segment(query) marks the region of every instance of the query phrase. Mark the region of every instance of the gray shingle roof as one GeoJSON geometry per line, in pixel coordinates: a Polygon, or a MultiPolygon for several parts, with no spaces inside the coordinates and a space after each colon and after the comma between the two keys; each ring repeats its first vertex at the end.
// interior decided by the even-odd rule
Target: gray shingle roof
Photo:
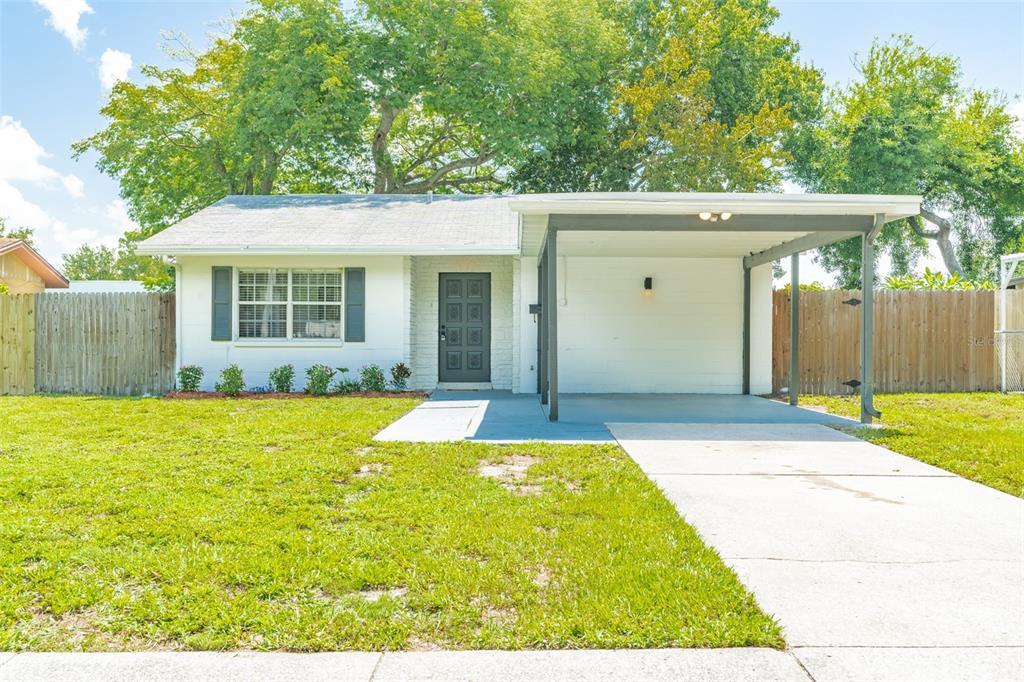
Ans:
{"type": "Polygon", "coordinates": [[[228,196],[141,243],[138,252],[156,254],[249,252],[256,253],[330,253],[489,254],[518,252],[518,217],[509,207],[510,196],[433,195],[351,195],[304,195],[228,196]]]}

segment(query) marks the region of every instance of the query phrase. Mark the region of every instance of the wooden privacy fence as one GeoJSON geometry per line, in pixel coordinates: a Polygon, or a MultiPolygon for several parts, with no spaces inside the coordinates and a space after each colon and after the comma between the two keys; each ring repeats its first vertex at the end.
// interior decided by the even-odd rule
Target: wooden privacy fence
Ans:
{"type": "Polygon", "coordinates": [[[161,394],[174,387],[175,340],[174,295],[150,293],[45,293],[34,295],[0,296],[0,393],[80,393],[114,395],[161,394]]]}
{"type": "MultiPolygon", "coordinates": [[[[995,336],[995,291],[922,291],[882,290],[875,293],[874,354],[874,385],[877,392],[933,392],[999,390],[995,336]]],[[[860,379],[860,306],[845,302],[861,298],[861,291],[801,291],[799,317],[799,368],[801,393],[848,394],[857,391],[843,382],[860,379]]],[[[773,389],[776,393],[788,385],[790,354],[790,297],[787,291],[775,291],[773,303],[773,389]]]]}

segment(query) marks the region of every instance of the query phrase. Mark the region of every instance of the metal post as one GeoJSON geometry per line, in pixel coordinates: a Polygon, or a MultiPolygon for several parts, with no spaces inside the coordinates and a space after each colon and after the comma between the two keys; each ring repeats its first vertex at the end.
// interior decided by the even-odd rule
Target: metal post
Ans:
{"type": "Polygon", "coordinates": [[[885,214],[877,214],[873,227],[862,239],[862,276],[861,371],[860,384],[861,400],[860,421],[864,424],[872,424],[872,417],[882,416],[873,407],[873,319],[874,239],[885,222],[885,214]]]}
{"type": "Polygon", "coordinates": [[[793,406],[797,406],[800,388],[799,383],[799,300],[800,296],[799,281],[799,253],[791,254],[791,265],[790,269],[791,281],[790,340],[789,395],[789,403],[793,406]]]}
{"type": "Polygon", "coordinates": [[[545,297],[544,264],[543,252],[538,257],[537,269],[538,275],[537,295],[536,299],[540,305],[540,311],[537,316],[537,358],[536,369],[537,391],[540,396],[542,405],[547,403],[545,358],[546,352],[546,320],[544,307],[545,297]]]}
{"type": "Polygon", "coordinates": [[[549,421],[558,421],[558,370],[557,311],[557,230],[549,225],[548,231],[546,280],[547,296],[544,302],[544,306],[546,310],[548,337],[547,342],[548,350],[547,367],[548,373],[549,421]]]}
{"type": "Polygon", "coordinates": [[[751,269],[747,267],[743,267],[743,337],[742,360],[742,394],[749,395],[751,391],[750,386],[750,350],[751,342],[750,335],[751,313],[751,269]]]}

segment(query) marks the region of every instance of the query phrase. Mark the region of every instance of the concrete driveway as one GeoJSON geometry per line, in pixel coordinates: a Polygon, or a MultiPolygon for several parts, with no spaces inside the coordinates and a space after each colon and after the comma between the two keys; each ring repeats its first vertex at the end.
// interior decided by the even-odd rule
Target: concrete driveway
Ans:
{"type": "Polygon", "coordinates": [[[755,594],[762,607],[778,619],[795,654],[816,682],[831,680],[1024,680],[1024,501],[817,424],[666,424],[608,423],[616,439],[755,594]]]}

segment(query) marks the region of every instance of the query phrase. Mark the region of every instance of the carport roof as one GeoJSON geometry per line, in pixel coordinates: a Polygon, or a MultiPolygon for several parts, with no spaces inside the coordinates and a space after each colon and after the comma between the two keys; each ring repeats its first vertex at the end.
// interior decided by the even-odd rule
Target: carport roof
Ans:
{"type": "Polygon", "coordinates": [[[919,214],[921,197],[910,195],[885,195],[742,193],[613,192],[521,195],[510,199],[509,207],[522,215],[521,254],[538,255],[548,226],[556,226],[561,233],[559,254],[588,256],[647,255],[707,257],[736,257],[767,252],[771,249],[801,239],[812,249],[821,241],[830,242],[866,233],[880,216],[885,223],[919,214]],[[698,218],[701,212],[733,214],[728,221],[709,222],[698,218]]]}

